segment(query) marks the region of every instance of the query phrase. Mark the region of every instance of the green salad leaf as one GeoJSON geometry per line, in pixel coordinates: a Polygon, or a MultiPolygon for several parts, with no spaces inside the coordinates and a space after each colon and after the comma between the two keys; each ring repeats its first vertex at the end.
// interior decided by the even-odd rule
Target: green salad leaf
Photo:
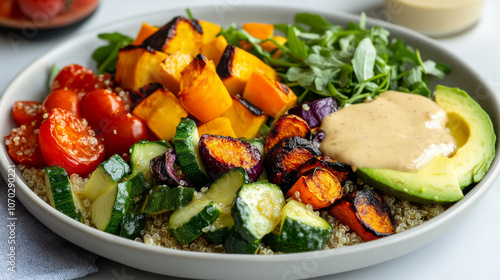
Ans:
{"type": "Polygon", "coordinates": [[[98,39],[99,38],[103,40],[108,41],[108,45],[103,46],[98,48],[93,52],[92,57],[97,63],[98,70],[98,74],[111,73],[115,72],[115,69],[118,57],[118,53],[120,49],[132,43],[133,39],[126,35],[115,32],[116,33],[103,33],[98,35],[98,39]]]}
{"type": "Polygon", "coordinates": [[[429,60],[423,60],[419,52],[406,44],[400,39],[391,39],[389,31],[379,26],[367,27],[366,14],[361,14],[359,23],[350,23],[344,28],[330,23],[318,14],[300,13],[295,16],[295,24],[288,24],[282,23],[273,25],[287,37],[287,42],[283,45],[270,38],[263,40],[257,39],[244,30],[236,28],[234,24],[222,30],[221,34],[225,37],[229,44],[238,45],[241,40],[248,40],[253,47],[250,51],[267,63],[273,66],[286,84],[297,94],[299,101],[315,99],[322,97],[334,97],[341,106],[347,104],[358,103],[369,97],[373,98],[380,93],[389,89],[420,94],[429,97],[431,93],[428,80],[432,76],[442,79],[451,69],[446,65],[429,60]],[[273,58],[271,53],[265,51],[257,44],[270,40],[278,46],[282,54],[278,59],[273,58]]]}

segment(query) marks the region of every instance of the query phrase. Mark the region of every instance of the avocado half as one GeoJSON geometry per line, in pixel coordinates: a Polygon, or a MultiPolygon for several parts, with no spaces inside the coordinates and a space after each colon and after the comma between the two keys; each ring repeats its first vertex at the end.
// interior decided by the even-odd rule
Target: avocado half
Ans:
{"type": "Polygon", "coordinates": [[[417,172],[403,172],[394,170],[373,168],[360,168],[356,171],[357,175],[367,183],[383,191],[401,198],[422,203],[442,203],[459,201],[463,196],[462,189],[471,184],[480,181],[488,170],[495,155],[495,144],[496,138],[491,120],[486,112],[464,91],[457,88],[451,88],[443,86],[437,86],[434,94],[436,102],[447,112],[448,118],[447,127],[458,142],[458,149],[451,158],[443,157],[436,157],[425,166],[417,172]]]}

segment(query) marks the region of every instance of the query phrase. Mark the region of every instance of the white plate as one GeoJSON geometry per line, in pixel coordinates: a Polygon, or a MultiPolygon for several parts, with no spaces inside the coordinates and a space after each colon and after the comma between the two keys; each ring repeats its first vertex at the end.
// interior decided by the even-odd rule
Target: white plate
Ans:
{"type": "MultiPolygon", "coordinates": [[[[481,182],[461,200],[439,216],[411,230],[381,239],[353,246],[330,250],[293,254],[267,256],[215,254],[180,251],[146,245],[98,231],[75,221],[58,212],[40,199],[28,188],[19,170],[16,177],[16,195],[23,204],[35,217],[60,236],[94,253],[129,266],[156,273],[181,277],[211,279],[276,279],[307,278],[343,272],[369,266],[395,258],[417,249],[438,238],[454,227],[464,213],[477,204],[489,188],[500,171],[499,159],[495,158],[490,170],[481,182]]],[[[88,66],[95,66],[90,57],[92,50],[104,43],[96,38],[98,33],[116,31],[135,36],[143,21],[160,26],[178,15],[185,15],[185,10],[177,9],[126,20],[70,39],[38,59],[23,71],[11,84],[4,93],[0,103],[0,115],[2,120],[6,120],[0,130],[0,135],[7,135],[14,124],[11,114],[11,109],[15,100],[42,100],[47,88],[48,70],[53,63],[62,66],[72,63],[79,63],[88,66]]],[[[469,92],[489,114],[497,131],[499,127],[500,121],[498,101],[492,91],[480,77],[458,58],[429,39],[411,31],[381,22],[370,21],[369,24],[379,24],[390,30],[392,37],[403,38],[405,42],[420,50],[424,58],[448,63],[454,70],[446,79],[437,82],[444,85],[459,87],[469,92]]],[[[232,22],[240,23],[254,21],[274,23],[281,22],[292,22],[294,14],[305,10],[279,7],[238,6],[231,10],[221,13],[212,5],[190,9],[197,18],[215,22],[225,26],[232,22]]],[[[348,22],[359,20],[356,16],[331,12],[323,14],[331,22],[345,26],[348,22]]],[[[0,145],[0,154],[1,172],[6,180],[8,166],[13,164],[7,153],[4,145],[0,145]]]]}

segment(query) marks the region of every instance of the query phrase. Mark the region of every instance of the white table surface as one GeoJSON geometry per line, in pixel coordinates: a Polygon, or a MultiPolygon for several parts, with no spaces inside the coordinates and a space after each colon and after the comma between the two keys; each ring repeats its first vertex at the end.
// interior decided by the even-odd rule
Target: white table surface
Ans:
{"type": "MultiPolygon", "coordinates": [[[[399,258],[374,266],[354,271],[322,277],[316,279],[471,279],[500,279],[500,273],[498,253],[500,249],[500,221],[500,182],[498,178],[478,207],[471,210],[452,231],[426,246],[399,258]]],[[[499,36],[500,20],[500,0],[486,0],[485,7],[480,22],[471,30],[456,36],[438,39],[437,42],[460,57],[479,73],[495,92],[500,93],[500,40],[499,36]]],[[[72,34],[47,40],[34,40],[30,37],[22,39],[9,37],[5,33],[0,33],[0,92],[4,91],[13,78],[36,58],[72,35],[72,34]]],[[[147,0],[102,0],[99,8],[91,18],[76,29],[75,33],[83,32],[133,15],[142,15],[175,6],[188,7],[193,4],[207,1],[175,1],[183,4],[176,4],[171,1],[147,0]]],[[[383,0],[308,0],[308,7],[320,10],[335,10],[358,14],[364,10],[371,17],[381,16],[383,0]]],[[[104,258],[100,258],[98,264],[100,271],[84,278],[91,279],[178,279],[153,274],[128,267],[104,258]]],[[[301,0],[271,1],[255,0],[251,1],[239,0],[211,0],[213,4],[228,10],[235,5],[247,3],[278,4],[297,7],[306,2],[301,0]]]]}

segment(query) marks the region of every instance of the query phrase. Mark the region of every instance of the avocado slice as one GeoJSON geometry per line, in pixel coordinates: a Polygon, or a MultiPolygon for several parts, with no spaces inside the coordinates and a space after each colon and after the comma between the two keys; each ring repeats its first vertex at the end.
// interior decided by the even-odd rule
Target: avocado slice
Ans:
{"type": "Polygon", "coordinates": [[[433,159],[417,172],[406,172],[387,169],[375,168],[358,168],[356,172],[357,176],[370,185],[385,192],[398,197],[412,201],[423,203],[445,203],[458,201],[464,196],[458,182],[452,160],[446,157],[438,156],[433,159]]]}
{"type": "Polygon", "coordinates": [[[451,159],[454,165],[459,184],[462,189],[472,184],[480,181],[488,170],[492,162],[495,155],[495,145],[496,137],[491,120],[486,112],[464,91],[457,88],[451,88],[443,86],[437,86],[434,95],[436,103],[442,107],[447,112],[448,118],[447,126],[457,141],[458,148],[455,154],[451,159]]]}

